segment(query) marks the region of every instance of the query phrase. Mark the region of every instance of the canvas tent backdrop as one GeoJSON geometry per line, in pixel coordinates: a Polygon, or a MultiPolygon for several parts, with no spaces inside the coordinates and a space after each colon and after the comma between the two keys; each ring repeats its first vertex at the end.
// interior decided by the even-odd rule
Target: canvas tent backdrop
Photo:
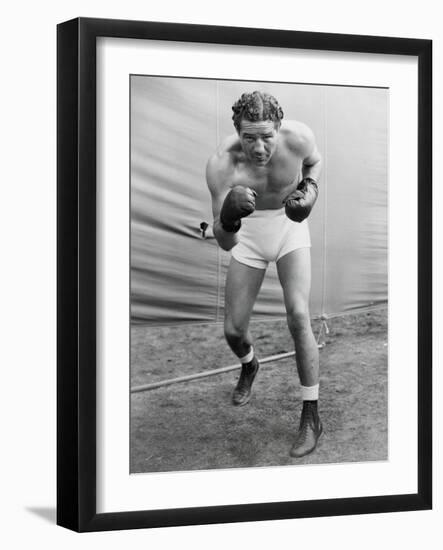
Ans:
{"type": "MultiPolygon", "coordinates": [[[[301,120],[313,130],[324,164],[319,186],[319,198],[309,218],[312,246],[312,281],[310,310],[312,317],[330,317],[386,304],[388,284],[387,265],[387,222],[388,196],[387,165],[389,93],[388,89],[316,85],[213,80],[133,75],[130,81],[131,118],[131,321],[153,326],[195,322],[202,323],[223,321],[224,284],[231,253],[221,251],[214,238],[203,238],[200,226],[202,221],[212,224],[211,201],[205,178],[206,162],[221,140],[235,131],[232,122],[232,104],[243,94],[257,89],[274,95],[282,106],[285,120],[301,120]]],[[[274,319],[286,316],[275,265],[270,265],[253,312],[253,319],[274,319]]]]}

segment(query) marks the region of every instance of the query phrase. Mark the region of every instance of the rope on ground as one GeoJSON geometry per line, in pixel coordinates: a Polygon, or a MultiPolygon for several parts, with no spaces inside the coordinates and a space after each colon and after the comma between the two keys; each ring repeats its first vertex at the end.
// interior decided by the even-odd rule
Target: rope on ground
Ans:
{"type": "MultiPolygon", "coordinates": [[[[131,388],[131,393],[138,393],[158,388],[177,383],[180,383],[202,378],[224,373],[240,368],[241,364],[235,364],[224,367],[174,378],[165,380],[142,385],[131,388]]],[[[266,357],[260,359],[260,364],[268,363],[284,359],[295,356],[295,351],[292,351],[266,357]]],[[[326,333],[330,333],[325,320],[323,323],[326,328],[326,333]]],[[[318,344],[318,348],[322,348],[325,344],[325,342],[318,344]]]]}
{"type": "MultiPolygon", "coordinates": [[[[138,386],[131,388],[131,393],[141,392],[161,387],[168,385],[197,379],[227,372],[240,368],[241,364],[237,364],[193,374],[175,378],[138,386]]],[[[295,355],[295,351],[275,355],[260,359],[260,364],[267,363],[291,357],[295,355]]]]}
{"type": "MultiPolygon", "coordinates": [[[[189,381],[202,378],[224,373],[240,368],[241,364],[235,364],[224,367],[174,378],[146,384],[131,388],[131,393],[138,393],[170,385],[189,381]]],[[[321,324],[317,339],[317,347],[320,349],[326,345],[325,341],[320,341],[323,334],[329,334],[329,329],[326,321],[328,317],[325,313],[321,317],[321,324]]],[[[268,363],[284,359],[295,356],[295,351],[292,351],[266,357],[260,359],[260,364],[268,363]]]]}

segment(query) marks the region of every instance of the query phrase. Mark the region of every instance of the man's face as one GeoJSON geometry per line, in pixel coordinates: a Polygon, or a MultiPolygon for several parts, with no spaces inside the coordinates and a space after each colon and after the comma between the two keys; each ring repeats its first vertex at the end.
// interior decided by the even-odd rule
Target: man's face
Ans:
{"type": "Polygon", "coordinates": [[[243,119],[240,126],[239,135],[240,141],[244,152],[247,158],[256,166],[264,166],[269,162],[277,147],[279,128],[273,121],[266,120],[266,121],[253,122],[243,119]]]}

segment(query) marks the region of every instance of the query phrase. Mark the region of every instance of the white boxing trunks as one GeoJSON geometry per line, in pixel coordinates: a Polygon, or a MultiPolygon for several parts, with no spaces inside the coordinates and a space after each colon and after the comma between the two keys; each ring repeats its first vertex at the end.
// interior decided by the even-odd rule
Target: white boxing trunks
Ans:
{"type": "Polygon", "coordinates": [[[311,246],[310,234],[307,219],[300,223],[294,222],[285,215],[285,208],[273,210],[256,210],[249,216],[242,219],[242,225],[238,234],[239,242],[232,248],[232,256],[239,262],[255,268],[266,269],[269,262],[277,261],[286,254],[297,249],[311,246]]]}

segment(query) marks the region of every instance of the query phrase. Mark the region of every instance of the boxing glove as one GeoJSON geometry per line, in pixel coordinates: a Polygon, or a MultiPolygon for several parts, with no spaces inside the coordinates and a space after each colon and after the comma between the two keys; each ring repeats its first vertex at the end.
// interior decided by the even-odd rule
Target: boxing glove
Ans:
{"type": "Polygon", "coordinates": [[[297,187],[297,189],[284,200],[285,210],[287,217],[296,222],[301,222],[308,217],[316,201],[318,194],[318,187],[316,182],[311,178],[307,177],[302,180],[297,187]]]}
{"type": "Polygon", "coordinates": [[[230,190],[225,199],[220,212],[220,221],[224,230],[230,232],[235,232],[239,230],[241,226],[241,218],[246,217],[255,211],[255,202],[256,192],[249,188],[238,185],[230,190]]]}

